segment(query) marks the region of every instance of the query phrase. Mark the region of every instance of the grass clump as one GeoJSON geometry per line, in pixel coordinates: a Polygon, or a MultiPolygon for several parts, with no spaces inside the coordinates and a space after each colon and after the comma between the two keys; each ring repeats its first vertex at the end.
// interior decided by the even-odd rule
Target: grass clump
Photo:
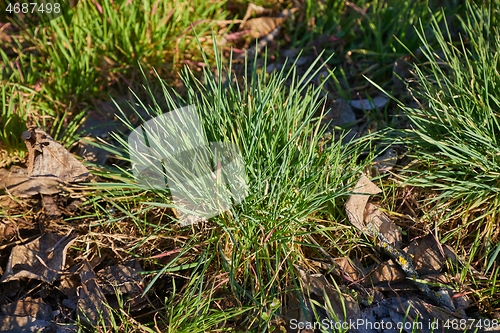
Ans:
{"type": "Polygon", "coordinates": [[[436,43],[429,42],[428,34],[422,26],[416,31],[422,43],[420,63],[413,66],[414,77],[410,85],[410,91],[419,107],[409,107],[400,102],[400,106],[411,120],[410,129],[404,132],[404,141],[410,149],[409,155],[415,160],[402,174],[409,184],[424,189],[425,202],[431,210],[431,218],[442,242],[453,242],[457,253],[467,259],[460,271],[460,283],[479,272],[492,277],[479,279],[472,277],[472,283],[479,298],[483,300],[481,306],[488,310],[495,301],[484,296],[498,294],[494,265],[498,255],[497,244],[500,239],[498,229],[500,205],[500,78],[499,74],[500,42],[498,27],[493,24],[494,17],[498,17],[500,2],[494,0],[489,7],[468,4],[465,18],[458,17],[462,31],[454,37],[445,23],[444,30],[435,18],[432,22],[430,34],[436,43]]]}
{"type": "MultiPolygon", "coordinates": [[[[418,84],[412,91],[421,102],[421,108],[405,108],[414,126],[411,132],[417,140],[410,143],[419,152],[417,156],[429,170],[419,170],[419,177],[413,181],[420,186],[439,189],[441,194],[436,200],[446,199],[460,205],[466,203],[461,216],[464,223],[480,217],[492,222],[498,222],[497,213],[500,207],[500,144],[499,139],[500,125],[500,78],[499,74],[500,40],[498,36],[498,28],[491,25],[488,9],[471,6],[466,20],[460,20],[464,33],[458,41],[453,41],[450,35],[442,32],[435,23],[432,29],[438,43],[437,47],[431,48],[421,30],[420,37],[426,47],[421,50],[429,65],[415,68],[418,84]]],[[[496,2],[491,9],[497,13],[500,8],[500,3],[496,2]]]]}
{"type": "MultiPolygon", "coordinates": [[[[150,105],[141,104],[140,108],[148,110],[153,117],[187,105],[196,105],[208,142],[229,142],[238,147],[243,158],[248,187],[248,196],[242,203],[202,224],[192,226],[196,232],[196,256],[189,254],[194,261],[215,256],[206,271],[212,276],[225,276],[223,283],[214,283],[209,276],[198,288],[200,292],[218,286],[211,292],[233,297],[239,307],[253,307],[252,315],[242,319],[241,327],[256,328],[267,327],[281,310],[287,292],[299,290],[294,264],[304,260],[304,253],[309,245],[306,236],[320,232],[327,238],[336,239],[330,225],[340,218],[335,208],[338,200],[346,195],[361,167],[356,165],[363,144],[342,145],[340,140],[320,150],[320,142],[324,130],[315,114],[324,112],[325,100],[322,96],[322,86],[313,86],[308,83],[322,67],[317,59],[302,78],[297,77],[293,68],[270,74],[247,65],[248,76],[243,78],[244,84],[240,86],[229,68],[225,69],[216,49],[216,74],[210,70],[208,58],[200,81],[187,68],[181,75],[187,91],[185,99],[178,95],[161,80],[165,101],[153,97],[150,105]]],[[[168,190],[160,191],[156,190],[144,193],[144,204],[153,207],[175,207],[168,196],[168,190]]],[[[123,148],[127,148],[127,141],[116,135],[123,148]]],[[[159,271],[165,275],[174,264],[159,271]]],[[[125,150],[120,158],[129,159],[125,150]]],[[[124,171],[125,176],[131,177],[130,171],[124,171]]],[[[187,292],[178,297],[191,297],[187,292]]],[[[167,326],[173,324],[166,318],[167,326]]]]}

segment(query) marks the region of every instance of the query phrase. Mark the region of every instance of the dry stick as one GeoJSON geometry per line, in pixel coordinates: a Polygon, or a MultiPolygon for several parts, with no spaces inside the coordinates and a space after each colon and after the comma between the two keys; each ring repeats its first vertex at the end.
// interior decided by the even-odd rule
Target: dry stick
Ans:
{"type": "Polygon", "coordinates": [[[36,239],[40,235],[36,235],[23,239],[19,240],[6,244],[0,246],[0,251],[11,246],[14,246],[19,245],[26,242],[36,239]]]}
{"type": "Polygon", "coordinates": [[[411,256],[395,248],[381,233],[376,230],[372,224],[369,224],[368,228],[369,228],[368,232],[374,237],[378,239],[381,243],[382,249],[399,265],[406,275],[406,276],[412,280],[419,290],[425,294],[428,298],[432,300],[437,304],[446,308],[454,312],[455,311],[454,306],[448,303],[442,296],[435,292],[430,289],[428,285],[417,281],[419,277],[413,265],[411,256]]]}
{"type": "MultiPolygon", "coordinates": [[[[401,268],[407,277],[412,280],[418,289],[426,295],[426,296],[437,304],[446,308],[454,312],[456,311],[453,305],[449,303],[440,295],[431,290],[428,285],[418,281],[419,277],[413,265],[411,256],[403,252],[396,248],[389,242],[385,236],[380,233],[372,223],[368,223],[361,231],[369,236],[379,240],[382,248],[401,268]]],[[[357,219],[354,214],[347,210],[347,213],[352,217],[357,219]]]]}

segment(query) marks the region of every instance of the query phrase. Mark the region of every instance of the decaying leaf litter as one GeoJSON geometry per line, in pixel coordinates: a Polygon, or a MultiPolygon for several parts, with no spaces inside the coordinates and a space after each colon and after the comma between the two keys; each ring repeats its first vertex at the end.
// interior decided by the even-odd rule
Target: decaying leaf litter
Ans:
{"type": "MultiPolygon", "coordinates": [[[[41,129],[29,129],[23,136],[29,152],[26,169],[14,167],[0,170],[0,184],[4,191],[0,198],[2,206],[12,210],[28,210],[35,218],[27,216],[23,219],[39,222],[40,232],[24,237],[16,220],[3,222],[2,250],[10,253],[0,282],[7,298],[14,301],[2,305],[2,331],[14,331],[20,327],[51,328],[61,332],[70,331],[74,328],[53,324],[67,322],[77,317],[83,322],[95,325],[103,318],[108,321],[109,309],[102,304],[116,302],[116,294],[124,295],[131,311],[140,311],[152,305],[143,294],[145,284],[140,274],[143,270],[138,260],[125,260],[110,246],[111,252],[118,257],[113,265],[106,265],[103,258],[68,258],[68,249],[78,243],[85,244],[87,237],[75,228],[43,228],[47,218],[61,219],[72,215],[85,200],[86,186],[81,184],[89,180],[89,173],[86,167],[41,129]],[[19,292],[23,283],[29,280],[30,288],[40,289],[39,298],[33,298],[27,293],[19,292]],[[58,294],[57,300],[47,296],[52,292],[58,294]],[[62,310],[54,311],[56,305],[63,305],[62,310]]],[[[440,244],[432,232],[413,239],[404,248],[401,229],[380,208],[377,203],[370,202],[370,195],[380,194],[380,189],[363,174],[345,206],[349,222],[373,243],[373,252],[380,260],[368,264],[356,258],[340,257],[317,265],[315,257],[303,267],[296,266],[302,302],[284,304],[282,317],[286,323],[293,319],[314,322],[335,316],[337,320],[358,319],[399,322],[416,320],[425,322],[468,319],[464,311],[473,305],[473,299],[466,293],[446,287],[454,277],[450,275],[446,265],[462,264],[450,247],[440,244]],[[348,290],[355,290],[355,296],[348,290]]],[[[325,136],[325,142],[337,139],[335,128],[350,129],[346,141],[370,132],[370,126],[353,111],[381,110],[389,101],[383,95],[349,100],[337,99],[330,101],[331,111],[323,117],[333,136],[325,136]]],[[[237,32],[226,35],[225,40],[233,42],[239,38],[247,38],[241,52],[258,53],[279,34],[279,26],[290,16],[289,10],[272,16],[264,16],[273,13],[251,4],[237,32]],[[254,47],[248,42],[260,37],[261,43],[254,47]],[[249,18],[254,14],[265,15],[258,18],[249,18]]],[[[386,147],[385,152],[375,159],[367,175],[376,176],[393,172],[402,159],[397,147],[386,147]]],[[[277,63],[269,66],[268,70],[286,65],[277,63]]],[[[296,62],[304,61],[305,55],[296,62]]]]}

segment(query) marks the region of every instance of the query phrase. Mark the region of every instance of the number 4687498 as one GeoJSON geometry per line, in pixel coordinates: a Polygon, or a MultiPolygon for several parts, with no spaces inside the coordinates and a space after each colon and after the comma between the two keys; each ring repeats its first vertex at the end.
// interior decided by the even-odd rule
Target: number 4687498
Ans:
{"type": "Polygon", "coordinates": [[[45,3],[9,3],[5,10],[7,12],[11,14],[19,14],[21,13],[26,14],[31,13],[29,14],[36,13],[48,13],[48,14],[52,13],[59,14],[61,11],[61,7],[60,3],[51,3],[49,2],[45,3]]]}

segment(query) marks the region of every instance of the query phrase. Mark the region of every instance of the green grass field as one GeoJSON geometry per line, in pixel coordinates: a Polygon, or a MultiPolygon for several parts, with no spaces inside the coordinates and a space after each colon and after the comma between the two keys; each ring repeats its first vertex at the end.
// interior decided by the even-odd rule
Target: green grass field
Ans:
{"type": "MultiPolygon", "coordinates": [[[[458,333],[493,327],[500,319],[500,239],[498,230],[500,205],[500,68],[500,1],[415,1],[375,0],[343,1],[167,1],[81,0],[70,10],[44,24],[21,27],[0,12],[0,168],[11,171],[31,163],[23,135],[31,125],[43,129],[84,163],[92,175],[90,180],[56,194],[17,195],[7,185],[8,171],[0,173],[0,272],[10,275],[8,259],[15,250],[44,233],[75,238],[65,251],[64,271],[56,282],[23,277],[0,282],[0,331],[7,331],[28,316],[6,310],[11,303],[37,299],[59,314],[43,320],[76,331],[121,332],[298,332],[291,323],[342,322],[350,318],[370,318],[371,308],[390,313],[394,324],[439,319],[440,326],[458,333]],[[195,105],[206,141],[231,143],[241,154],[248,194],[242,202],[192,226],[180,227],[179,208],[169,188],[152,189],[139,185],[134,174],[134,151],[127,140],[129,133],[151,119],[189,105],[195,105]],[[348,208],[362,173],[368,176],[377,188],[368,204],[389,220],[391,230],[365,231],[348,208]],[[47,195],[62,213],[53,218],[48,212],[47,195]],[[85,269],[96,276],[97,287],[86,281],[85,269]],[[105,280],[121,281],[106,295],[105,280]],[[81,310],[83,290],[93,305],[81,310]],[[117,267],[130,273],[129,280],[118,279],[117,267]],[[450,323],[478,323],[489,327],[454,326],[450,323]],[[15,283],[27,284],[14,294],[15,283]]],[[[166,162],[156,169],[162,179],[170,179],[166,162]]],[[[147,162],[156,158],[144,152],[138,159],[147,162]]],[[[148,143],[162,142],[162,135],[148,137],[148,143]]],[[[161,131],[172,134],[176,129],[159,124],[161,131]]],[[[184,165],[180,171],[189,174],[193,165],[184,165]]],[[[368,222],[368,207],[359,216],[368,222]]],[[[348,331],[343,326],[332,331],[348,331]]]]}

